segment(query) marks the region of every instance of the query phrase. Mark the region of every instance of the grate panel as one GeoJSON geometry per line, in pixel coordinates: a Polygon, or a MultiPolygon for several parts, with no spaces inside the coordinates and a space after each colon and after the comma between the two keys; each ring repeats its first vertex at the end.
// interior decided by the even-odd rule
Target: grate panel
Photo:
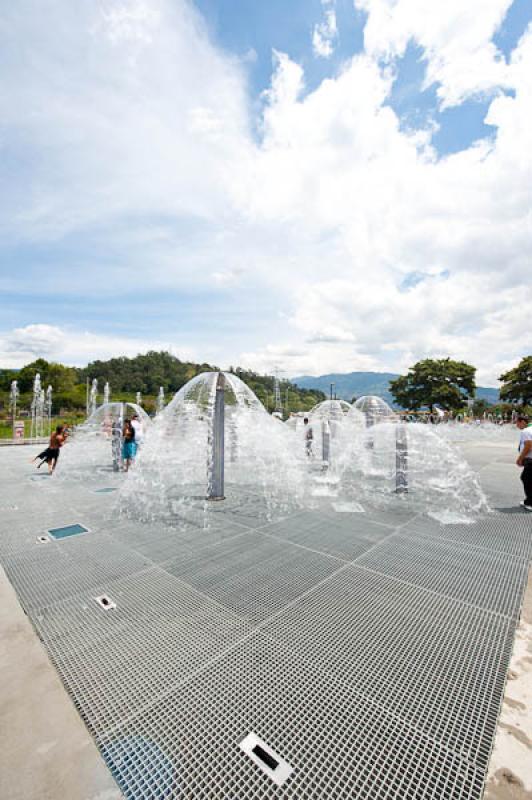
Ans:
{"type": "Polygon", "coordinates": [[[242,620],[160,570],[153,568],[134,580],[112,583],[106,592],[117,605],[106,613],[88,595],[76,603],[64,603],[38,616],[35,624],[62,679],[92,732],[100,734],[183,682],[212,659],[250,633],[251,628],[242,620]]]}
{"type": "Polygon", "coordinates": [[[384,526],[360,518],[358,514],[352,515],[345,515],[328,518],[317,515],[313,520],[308,518],[302,521],[297,518],[292,518],[279,523],[272,524],[260,529],[261,533],[278,537],[288,542],[305,546],[317,551],[350,561],[361,555],[376,543],[390,535],[391,531],[384,526]]]}
{"type": "Polygon", "coordinates": [[[269,616],[336,570],[340,565],[337,559],[264,537],[257,533],[250,532],[242,536],[205,548],[197,553],[183,555],[163,565],[166,570],[231,610],[250,620],[259,621],[269,616]]]}
{"type": "Polygon", "coordinates": [[[128,800],[135,800],[171,794],[202,800],[222,799],[255,800],[329,798],[351,800],[355,797],[440,799],[481,798],[482,775],[477,768],[429,737],[365,699],[343,683],[337,682],[261,635],[256,635],[161,701],[100,739],[100,746],[128,800]],[[252,730],[281,758],[295,768],[285,784],[280,788],[241,752],[238,744],[252,730]],[[135,758],[133,767],[123,759],[118,763],[114,753],[133,737],[142,740],[150,754],[143,759],[135,758]],[[150,775],[156,786],[148,788],[139,775],[150,775]]]}
{"type": "Polygon", "coordinates": [[[467,603],[506,615],[516,616],[519,612],[520,604],[527,578],[527,562],[523,560],[461,544],[455,544],[448,541],[418,538],[410,538],[400,535],[395,535],[360,558],[356,564],[426,588],[445,596],[453,597],[467,603]]]}
{"type": "Polygon", "coordinates": [[[427,519],[421,518],[410,523],[401,531],[407,535],[413,535],[446,540],[455,543],[462,543],[494,551],[528,559],[532,559],[532,520],[523,514],[494,514],[468,525],[455,525],[435,526],[427,523],[427,519]]]}
{"type": "Polygon", "coordinates": [[[25,552],[4,558],[4,567],[25,608],[35,608],[55,603],[89,589],[94,589],[110,581],[145,569],[149,562],[140,555],[132,552],[116,543],[107,535],[94,533],[89,537],[81,536],[63,540],[25,552]]]}
{"type": "Polygon", "coordinates": [[[336,679],[344,681],[369,698],[391,710],[413,725],[438,738],[483,767],[488,761],[513,641],[514,626],[508,618],[496,615],[356,567],[348,567],[279,615],[261,630],[295,651],[304,661],[317,665],[336,679]]]}

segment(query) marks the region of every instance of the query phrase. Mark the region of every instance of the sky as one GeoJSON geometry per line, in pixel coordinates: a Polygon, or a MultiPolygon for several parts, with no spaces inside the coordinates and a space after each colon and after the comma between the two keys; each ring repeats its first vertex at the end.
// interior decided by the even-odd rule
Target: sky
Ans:
{"type": "Polygon", "coordinates": [[[360,371],[404,372],[420,358],[450,357],[476,365],[478,384],[496,386],[499,375],[532,351],[532,4],[525,0],[202,0],[20,0],[0,6],[0,367],[19,367],[38,357],[74,364],[165,348],[180,358],[288,375],[360,371]]]}

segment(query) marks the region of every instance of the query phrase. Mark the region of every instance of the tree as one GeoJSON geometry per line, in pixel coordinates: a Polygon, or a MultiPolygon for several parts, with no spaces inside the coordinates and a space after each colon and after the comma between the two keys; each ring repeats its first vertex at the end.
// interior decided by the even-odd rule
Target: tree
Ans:
{"type": "Polygon", "coordinates": [[[491,407],[489,403],[484,399],[476,399],[473,404],[472,409],[473,414],[475,417],[479,417],[488,412],[491,407]]]}
{"type": "Polygon", "coordinates": [[[40,373],[41,383],[44,390],[48,385],[52,385],[54,392],[69,392],[73,390],[77,381],[77,369],[57,363],[48,362],[44,359],[37,359],[37,360],[23,367],[17,375],[19,388],[21,392],[28,392],[32,390],[35,374],[40,373]]]}
{"type": "Polygon", "coordinates": [[[422,360],[409,369],[408,373],[390,382],[390,389],[396,402],[405,409],[418,410],[422,407],[428,407],[432,413],[435,404],[447,410],[459,410],[467,405],[467,399],[474,396],[476,387],[475,382],[476,368],[463,362],[454,361],[447,358],[438,360],[428,359],[422,360]]]}
{"type": "Polygon", "coordinates": [[[524,405],[532,404],[532,355],[523,358],[516,367],[501,375],[499,380],[503,382],[500,392],[501,400],[512,402],[520,403],[524,405]]]}

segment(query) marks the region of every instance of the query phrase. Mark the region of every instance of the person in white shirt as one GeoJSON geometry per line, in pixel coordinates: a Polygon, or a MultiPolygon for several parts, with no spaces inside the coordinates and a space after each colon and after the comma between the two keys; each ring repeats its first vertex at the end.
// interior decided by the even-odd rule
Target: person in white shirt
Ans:
{"type": "Polygon", "coordinates": [[[131,424],[135,432],[135,440],[137,447],[141,446],[143,438],[143,428],[142,423],[139,418],[137,414],[133,414],[131,421],[131,424]]]}
{"type": "Polygon", "coordinates": [[[524,467],[520,477],[524,487],[525,494],[525,498],[521,505],[528,511],[532,511],[532,426],[529,422],[529,418],[524,415],[519,415],[516,421],[516,425],[521,432],[519,444],[519,455],[516,461],[517,466],[524,467]]]}

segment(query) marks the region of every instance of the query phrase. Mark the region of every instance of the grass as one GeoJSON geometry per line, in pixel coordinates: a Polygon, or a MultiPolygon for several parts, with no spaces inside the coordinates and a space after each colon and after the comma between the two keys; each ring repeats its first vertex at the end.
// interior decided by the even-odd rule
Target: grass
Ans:
{"type": "MultiPolygon", "coordinates": [[[[73,425],[78,424],[85,420],[85,415],[73,412],[72,414],[60,417],[52,417],[51,424],[52,430],[58,425],[62,424],[73,425]]],[[[13,432],[12,421],[9,419],[2,419],[0,422],[0,439],[13,439],[13,432]]],[[[29,439],[31,435],[31,418],[24,418],[24,438],[29,439]]],[[[48,420],[45,419],[43,425],[43,435],[48,438],[49,432],[48,420]]]]}

